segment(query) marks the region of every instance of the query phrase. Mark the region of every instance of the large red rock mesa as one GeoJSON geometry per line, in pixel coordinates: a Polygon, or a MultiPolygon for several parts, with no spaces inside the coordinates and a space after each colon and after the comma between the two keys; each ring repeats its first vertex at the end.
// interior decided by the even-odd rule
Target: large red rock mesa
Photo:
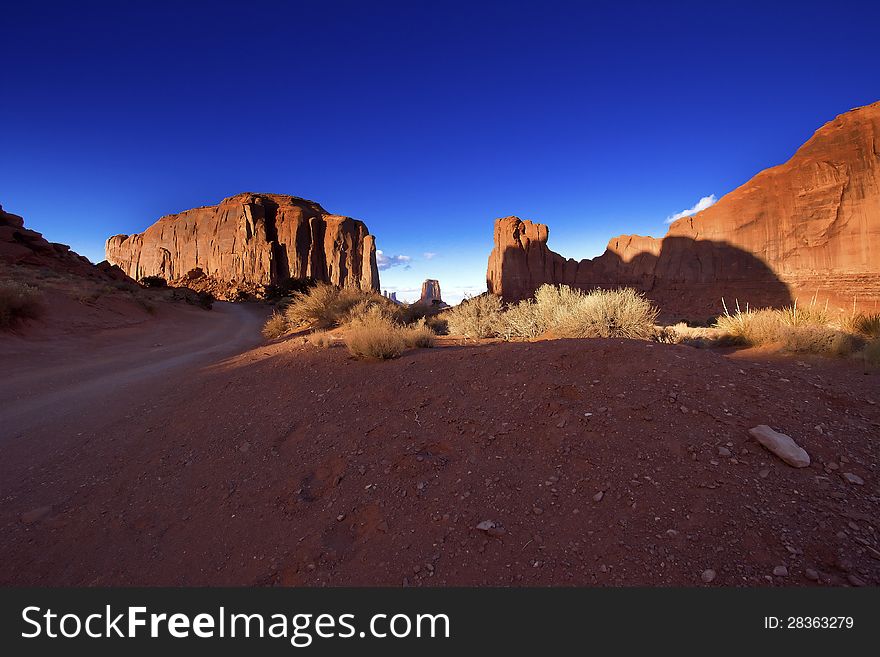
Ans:
{"type": "Polygon", "coordinates": [[[542,283],[565,284],[581,288],[628,285],[644,290],[668,314],[719,313],[722,297],[754,306],[806,302],[814,298],[841,308],[859,307],[877,309],[880,302],[880,102],[842,114],[819,129],[787,163],[765,170],[700,213],[673,222],[664,238],[625,235],[611,239],[603,256],[579,261],[564,258],[547,248],[548,226],[510,216],[495,221],[494,249],[490,255],[487,276],[488,290],[511,301],[529,297],[542,283]]]}
{"type": "Polygon", "coordinates": [[[328,213],[317,203],[293,196],[272,194],[242,193],[223,200],[220,204],[188,210],[179,214],[164,216],[141,234],[111,236],[106,242],[106,258],[137,280],[151,276],[159,276],[173,283],[185,285],[205,279],[214,282],[213,291],[221,296],[235,297],[242,291],[259,294],[267,286],[283,284],[287,280],[309,278],[342,286],[379,291],[379,278],[375,252],[375,240],[363,222],[351,218],[328,213]]]}

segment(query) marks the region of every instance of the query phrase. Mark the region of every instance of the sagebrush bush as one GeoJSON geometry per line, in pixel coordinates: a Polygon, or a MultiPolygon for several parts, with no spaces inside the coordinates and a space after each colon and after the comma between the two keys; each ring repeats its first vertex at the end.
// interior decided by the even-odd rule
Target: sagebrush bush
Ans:
{"type": "Polygon", "coordinates": [[[500,336],[506,340],[521,339],[527,340],[538,337],[544,330],[544,322],[538,317],[538,306],[535,301],[528,299],[516,304],[510,305],[500,318],[500,336]]]}
{"type": "Polygon", "coordinates": [[[880,337],[880,313],[864,313],[855,312],[842,318],[840,323],[842,329],[850,333],[868,338],[875,338],[880,337]]]}
{"type": "Polygon", "coordinates": [[[442,315],[424,317],[425,325],[436,335],[446,335],[448,332],[448,319],[442,315]]]}
{"type": "Polygon", "coordinates": [[[814,302],[807,306],[799,307],[796,303],[786,308],[753,310],[747,307],[744,311],[736,304],[735,312],[731,313],[725,304],[725,313],[717,319],[716,326],[732,343],[748,346],[779,345],[785,350],[797,353],[808,353],[833,356],[847,356],[859,350],[867,334],[860,335],[856,329],[858,318],[855,314],[833,322],[826,308],[818,307],[814,302]]]}
{"type": "Polygon", "coordinates": [[[479,296],[464,300],[457,306],[448,311],[446,315],[449,331],[454,334],[474,339],[493,337],[497,335],[501,326],[502,304],[500,298],[492,294],[487,293],[479,296]]]}
{"type": "Polygon", "coordinates": [[[14,327],[22,320],[39,318],[45,310],[42,294],[38,288],[26,284],[13,281],[0,282],[0,330],[7,330],[14,327]]]}
{"type": "Polygon", "coordinates": [[[867,343],[859,354],[863,359],[867,365],[874,367],[880,367],[880,337],[875,337],[867,343]]]}
{"type": "Polygon", "coordinates": [[[564,315],[556,319],[556,324],[550,328],[556,337],[581,338],[609,338],[650,339],[655,333],[654,325],[658,311],[643,295],[630,288],[604,290],[598,289],[581,295],[580,299],[573,303],[564,315]]]}
{"type": "Polygon", "coordinates": [[[801,327],[808,326],[819,327],[826,326],[829,322],[829,316],[827,304],[823,307],[817,305],[815,296],[809,305],[803,305],[799,306],[797,300],[790,306],[784,307],[778,311],[778,319],[782,325],[792,327],[801,327]]]}
{"type": "Polygon", "coordinates": [[[435,334],[427,324],[423,318],[421,321],[412,326],[402,328],[403,333],[407,346],[417,348],[430,348],[434,346],[435,334]]]}
{"type": "Polygon", "coordinates": [[[275,312],[266,321],[262,329],[262,335],[268,339],[275,339],[284,335],[288,331],[289,327],[288,321],[283,314],[275,312]]]}
{"type": "Polygon", "coordinates": [[[350,324],[346,338],[346,344],[350,352],[358,358],[375,359],[389,359],[398,357],[407,347],[407,343],[401,328],[379,314],[363,316],[350,324]]]}
{"type": "Polygon", "coordinates": [[[722,298],[725,313],[717,318],[715,327],[724,333],[730,342],[747,346],[754,346],[778,341],[780,321],[777,311],[771,309],[753,310],[747,306],[744,310],[736,303],[735,312],[730,312],[722,298]]]}
{"type": "Polygon", "coordinates": [[[360,314],[370,307],[387,307],[392,303],[376,293],[348,287],[339,288],[331,284],[321,283],[305,291],[295,293],[285,308],[285,316],[292,329],[306,325],[316,328],[326,328],[338,326],[352,319],[354,308],[360,314]]]}
{"type": "Polygon", "coordinates": [[[464,301],[449,313],[449,331],[472,338],[499,337],[507,340],[518,339],[531,339],[547,333],[558,338],[618,337],[650,340],[655,334],[654,325],[658,311],[643,295],[630,288],[610,290],[598,289],[586,293],[566,286],[543,285],[537,290],[534,298],[510,305],[503,311],[500,299],[491,295],[485,295],[464,301]]]}
{"type": "Polygon", "coordinates": [[[310,344],[317,347],[326,348],[332,347],[334,343],[334,336],[328,331],[317,331],[310,334],[306,338],[310,344]]]}
{"type": "Polygon", "coordinates": [[[352,319],[349,323],[345,340],[350,352],[357,357],[371,359],[389,359],[398,357],[406,348],[429,348],[434,346],[435,335],[423,320],[412,326],[401,326],[381,308],[373,307],[366,312],[352,319]]]}
{"type": "Polygon", "coordinates": [[[784,349],[796,353],[804,353],[834,355],[844,355],[852,353],[854,347],[851,336],[827,326],[787,326],[783,324],[783,328],[779,331],[779,337],[784,349]]]}

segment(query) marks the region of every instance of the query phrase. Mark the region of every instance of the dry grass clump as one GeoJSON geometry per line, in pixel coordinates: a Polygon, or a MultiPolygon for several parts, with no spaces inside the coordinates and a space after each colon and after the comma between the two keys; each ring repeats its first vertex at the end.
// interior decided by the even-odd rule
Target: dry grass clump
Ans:
{"type": "Polygon", "coordinates": [[[402,329],[387,318],[378,313],[368,313],[351,322],[346,338],[346,344],[350,352],[356,357],[366,359],[390,359],[398,357],[407,347],[407,342],[402,329]]]}
{"type": "Polygon", "coordinates": [[[269,340],[278,338],[287,333],[289,326],[287,321],[284,315],[277,312],[273,312],[272,316],[267,320],[262,328],[262,335],[269,340]]]}
{"type": "Polygon", "coordinates": [[[556,319],[557,323],[549,329],[558,337],[585,338],[601,337],[610,338],[650,339],[654,334],[654,326],[658,311],[644,296],[629,287],[615,290],[604,290],[598,289],[581,295],[566,313],[556,319]]]}
{"type": "Polygon", "coordinates": [[[428,348],[434,345],[434,334],[423,321],[413,326],[402,326],[377,306],[354,318],[348,323],[348,331],[345,339],[348,349],[354,356],[364,359],[379,359],[384,360],[398,357],[406,348],[428,348]]]}
{"type": "Polygon", "coordinates": [[[854,336],[834,329],[828,326],[790,326],[780,331],[779,335],[783,348],[788,351],[795,353],[803,353],[833,355],[847,355],[853,352],[857,346],[854,336]]]}
{"type": "Polygon", "coordinates": [[[716,326],[730,342],[747,346],[778,345],[785,351],[833,356],[850,356],[857,353],[869,361],[870,341],[880,334],[880,314],[868,314],[854,313],[833,320],[826,308],[818,307],[815,302],[801,308],[797,304],[781,309],[742,310],[737,302],[735,313],[730,313],[725,304],[725,314],[718,318],[716,326]]]}
{"type": "Polygon", "coordinates": [[[492,295],[485,295],[464,301],[449,313],[449,332],[472,338],[500,337],[506,340],[535,338],[546,333],[558,338],[618,337],[650,340],[655,335],[654,324],[658,312],[644,296],[630,288],[611,290],[598,289],[585,292],[565,286],[542,285],[537,291],[534,298],[510,305],[503,311],[500,299],[492,295]]]}
{"type": "Polygon", "coordinates": [[[502,310],[502,304],[500,298],[487,292],[479,296],[464,300],[446,313],[449,331],[454,334],[474,339],[493,337],[499,333],[502,310]]]}
{"type": "Polygon", "coordinates": [[[322,348],[329,348],[333,346],[334,342],[334,336],[328,331],[317,331],[310,334],[306,337],[307,341],[314,346],[322,348]]]}
{"type": "Polygon", "coordinates": [[[754,346],[779,342],[781,325],[779,311],[771,309],[754,310],[747,307],[742,311],[737,303],[736,313],[730,313],[725,304],[725,313],[717,319],[715,327],[721,331],[730,343],[747,346],[754,346]]]}
{"type": "Polygon", "coordinates": [[[326,328],[338,326],[350,320],[357,314],[362,314],[370,307],[387,307],[392,303],[376,293],[348,287],[341,288],[325,283],[320,283],[305,291],[295,293],[284,311],[285,317],[291,329],[306,326],[317,328],[326,328]]]}
{"type": "Polygon", "coordinates": [[[22,320],[39,318],[45,310],[42,295],[38,288],[22,283],[13,281],[0,282],[0,330],[7,330],[12,328],[22,320]]]}
{"type": "Polygon", "coordinates": [[[419,348],[433,348],[436,337],[434,331],[429,327],[424,319],[410,327],[403,327],[399,330],[402,330],[408,347],[419,348]]]}
{"type": "Polygon", "coordinates": [[[880,367],[880,336],[869,341],[859,355],[864,361],[867,366],[880,367]]]}
{"type": "Polygon", "coordinates": [[[844,331],[871,339],[880,337],[880,313],[864,313],[855,312],[842,318],[840,322],[841,327],[844,331]]]}
{"type": "Polygon", "coordinates": [[[499,322],[500,327],[499,336],[508,341],[516,339],[527,340],[538,337],[543,331],[544,322],[538,316],[538,305],[530,299],[509,306],[503,314],[499,322]]]}

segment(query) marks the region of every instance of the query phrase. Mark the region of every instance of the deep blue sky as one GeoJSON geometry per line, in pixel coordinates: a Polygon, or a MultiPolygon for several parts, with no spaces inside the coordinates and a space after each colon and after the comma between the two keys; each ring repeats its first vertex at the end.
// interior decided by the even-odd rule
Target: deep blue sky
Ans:
{"type": "Polygon", "coordinates": [[[383,288],[415,290],[426,277],[438,278],[450,300],[482,289],[494,218],[512,214],[550,224],[550,246],[567,256],[582,258],[600,254],[609,238],[620,233],[663,234],[667,217],[712,194],[720,197],[766,167],[785,161],[816,129],[842,111],[880,99],[880,56],[877,49],[880,2],[648,2],[569,3],[329,2],[287,3],[31,2],[3,3],[0,67],[0,204],[49,237],[99,261],[107,235],[141,231],[163,214],[212,203],[244,190],[288,193],[316,200],[330,211],[364,219],[386,256],[408,256],[410,263],[382,271],[383,288]]]}

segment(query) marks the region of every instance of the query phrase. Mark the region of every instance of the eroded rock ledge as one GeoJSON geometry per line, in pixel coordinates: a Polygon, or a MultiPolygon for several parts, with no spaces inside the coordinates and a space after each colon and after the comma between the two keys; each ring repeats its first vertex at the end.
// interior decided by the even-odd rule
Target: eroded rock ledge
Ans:
{"type": "Polygon", "coordinates": [[[673,222],[664,238],[627,235],[613,238],[602,256],[580,261],[565,258],[547,248],[548,227],[512,216],[496,220],[494,248],[488,261],[487,289],[511,301],[529,296],[543,283],[567,284],[578,287],[633,285],[645,291],[671,313],[718,313],[722,296],[755,305],[782,305],[798,298],[803,302],[813,297],[840,307],[858,306],[875,309],[880,302],[880,102],[841,115],[818,130],[787,163],[765,170],[699,214],[673,222]]]}
{"type": "Polygon", "coordinates": [[[347,217],[328,213],[317,203],[293,196],[273,194],[242,193],[223,200],[219,205],[202,207],[163,217],[141,234],[110,236],[105,247],[107,260],[123,269],[130,276],[138,280],[150,276],[159,276],[169,281],[185,281],[190,271],[199,270],[213,281],[228,284],[231,289],[253,290],[283,283],[290,279],[310,278],[339,285],[378,291],[379,279],[374,238],[363,222],[347,217]]]}

